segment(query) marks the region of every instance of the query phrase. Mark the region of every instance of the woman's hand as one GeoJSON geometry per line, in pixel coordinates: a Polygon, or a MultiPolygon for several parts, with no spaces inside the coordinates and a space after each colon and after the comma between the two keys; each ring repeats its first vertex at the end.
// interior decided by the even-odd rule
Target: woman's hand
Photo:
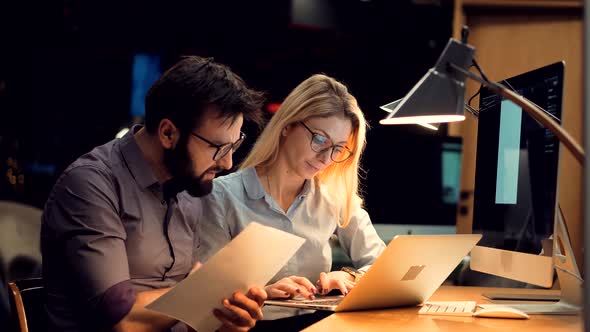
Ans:
{"type": "Polygon", "coordinates": [[[314,294],[317,293],[317,289],[307,278],[303,277],[295,276],[290,276],[282,279],[273,284],[265,286],[265,290],[269,299],[280,298],[292,298],[299,295],[309,299],[313,299],[315,298],[314,294]]]}
{"type": "Polygon", "coordinates": [[[334,271],[329,273],[321,272],[317,283],[320,294],[324,295],[334,289],[339,289],[343,295],[347,295],[350,290],[356,285],[352,277],[349,273],[342,271],[334,271]]]}

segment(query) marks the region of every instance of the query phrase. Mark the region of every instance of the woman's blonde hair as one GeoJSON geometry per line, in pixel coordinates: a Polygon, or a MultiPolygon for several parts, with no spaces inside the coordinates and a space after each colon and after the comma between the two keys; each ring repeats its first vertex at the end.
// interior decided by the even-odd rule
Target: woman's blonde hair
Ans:
{"type": "Polygon", "coordinates": [[[251,151],[241,165],[240,169],[252,167],[268,168],[276,162],[279,153],[281,133],[283,129],[290,125],[295,125],[309,118],[318,117],[343,116],[351,121],[352,127],[352,133],[348,140],[347,145],[353,151],[352,156],[343,162],[339,163],[332,162],[327,168],[315,176],[315,180],[323,188],[327,189],[331,198],[335,199],[339,209],[343,212],[343,220],[338,222],[339,227],[347,227],[352,211],[363,206],[359,188],[360,157],[365,146],[367,125],[363,114],[358,105],[356,100],[348,91],[345,85],[330,77],[320,74],[316,74],[307,79],[297,86],[286,98],[263,131],[251,151]]]}

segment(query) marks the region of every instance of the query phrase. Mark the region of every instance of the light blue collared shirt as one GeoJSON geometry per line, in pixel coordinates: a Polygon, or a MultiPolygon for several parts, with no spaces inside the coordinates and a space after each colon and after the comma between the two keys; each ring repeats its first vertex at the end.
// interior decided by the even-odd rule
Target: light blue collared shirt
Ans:
{"type": "Polygon", "coordinates": [[[313,180],[307,180],[300,194],[285,213],[271,196],[264,189],[254,168],[248,168],[214,180],[214,188],[211,194],[202,198],[203,218],[200,224],[202,234],[199,258],[205,261],[241,232],[249,223],[253,221],[291,233],[306,239],[302,247],[273,278],[271,284],[285,277],[296,275],[306,277],[313,283],[319,278],[319,273],[331,271],[332,261],[332,252],[329,242],[332,233],[337,235],[341,246],[351,259],[355,268],[366,271],[384,249],[385,245],[378,235],[370,220],[368,213],[360,207],[352,213],[349,225],[345,228],[338,227],[337,220],[342,214],[327,192],[313,180]]]}

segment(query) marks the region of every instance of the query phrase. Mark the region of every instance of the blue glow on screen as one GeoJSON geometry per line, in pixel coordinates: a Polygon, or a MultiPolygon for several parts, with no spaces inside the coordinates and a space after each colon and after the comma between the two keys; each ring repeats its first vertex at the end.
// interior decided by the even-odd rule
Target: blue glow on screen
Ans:
{"type": "Polygon", "coordinates": [[[501,104],[500,127],[499,136],[497,169],[496,186],[496,204],[517,204],[518,182],[519,166],[520,144],[522,114],[522,110],[520,107],[508,100],[503,100],[501,104]]]}
{"type": "Polygon", "coordinates": [[[458,202],[460,188],[461,168],[461,162],[462,158],[461,149],[461,144],[453,143],[443,143],[442,160],[442,199],[445,204],[457,204],[458,202]]]}

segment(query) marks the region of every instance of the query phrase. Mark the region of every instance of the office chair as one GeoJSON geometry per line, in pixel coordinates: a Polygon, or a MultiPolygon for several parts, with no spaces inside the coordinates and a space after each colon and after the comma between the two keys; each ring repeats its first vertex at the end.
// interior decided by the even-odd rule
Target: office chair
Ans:
{"type": "Polygon", "coordinates": [[[39,272],[41,263],[40,238],[42,209],[20,203],[9,201],[0,201],[0,254],[3,259],[3,264],[0,266],[7,281],[16,280],[40,276],[39,272]]]}
{"type": "Polygon", "coordinates": [[[9,292],[9,299],[11,311],[11,315],[12,331],[17,332],[33,332],[42,331],[46,328],[47,322],[47,318],[44,303],[43,278],[32,278],[15,281],[8,284],[9,292]]]}
{"type": "Polygon", "coordinates": [[[9,300],[9,295],[10,291],[7,286],[8,281],[37,277],[41,276],[40,231],[42,210],[35,207],[16,202],[8,201],[0,201],[0,331],[10,321],[9,300]]]}

